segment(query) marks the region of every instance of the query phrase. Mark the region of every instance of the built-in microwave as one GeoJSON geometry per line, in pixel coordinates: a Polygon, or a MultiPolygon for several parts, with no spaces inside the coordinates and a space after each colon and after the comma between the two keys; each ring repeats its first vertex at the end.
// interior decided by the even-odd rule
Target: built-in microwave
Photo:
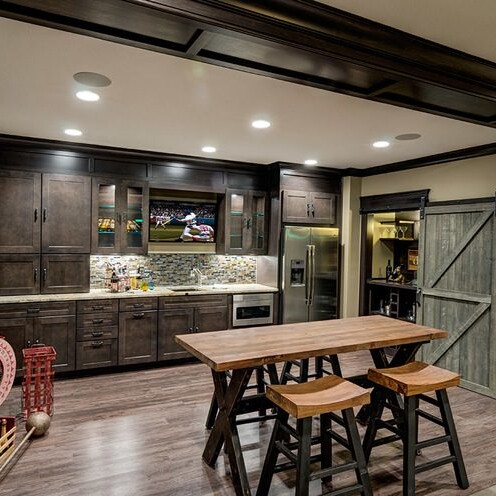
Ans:
{"type": "Polygon", "coordinates": [[[268,324],[273,324],[273,294],[243,294],[241,295],[233,295],[233,327],[242,326],[250,326],[268,324]]]}

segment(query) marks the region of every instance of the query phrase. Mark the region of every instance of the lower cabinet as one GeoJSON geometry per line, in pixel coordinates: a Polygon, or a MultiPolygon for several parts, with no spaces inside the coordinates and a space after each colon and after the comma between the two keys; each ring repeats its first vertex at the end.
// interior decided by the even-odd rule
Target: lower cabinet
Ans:
{"type": "Polygon", "coordinates": [[[37,344],[42,344],[54,347],[57,355],[54,364],[54,370],[67,372],[75,369],[75,339],[76,333],[75,302],[50,302],[46,303],[4,305],[0,312],[0,335],[4,336],[15,350],[17,365],[17,375],[23,375],[23,364],[22,349],[37,344]]]}
{"type": "Polygon", "coordinates": [[[138,311],[136,312],[121,312],[119,315],[119,342],[118,365],[133,364],[152,362],[157,360],[157,311],[138,311]]]}
{"type": "Polygon", "coordinates": [[[175,336],[181,334],[216,331],[228,329],[228,304],[226,295],[200,295],[198,296],[176,297],[164,297],[159,299],[158,344],[158,360],[164,360],[188,357],[189,353],[175,343],[175,336]]]}
{"type": "Polygon", "coordinates": [[[117,365],[118,351],[118,346],[117,339],[91,339],[93,340],[78,342],[76,352],[77,359],[76,366],[78,370],[91,369],[95,368],[108,367],[117,365]]]}

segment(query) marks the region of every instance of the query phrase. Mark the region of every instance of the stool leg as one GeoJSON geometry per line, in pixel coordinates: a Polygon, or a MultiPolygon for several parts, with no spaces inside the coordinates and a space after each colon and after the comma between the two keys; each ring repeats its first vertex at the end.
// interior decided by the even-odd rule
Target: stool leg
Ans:
{"type": "MultiPolygon", "coordinates": [[[[330,431],[332,427],[332,423],[330,415],[326,414],[321,414],[320,418],[321,454],[321,468],[324,469],[332,467],[332,438],[330,434],[330,431]]],[[[322,479],[323,482],[327,483],[332,481],[332,475],[331,475],[322,479]]]]}
{"type": "Polygon", "coordinates": [[[300,381],[301,383],[308,382],[309,368],[309,359],[302,359],[301,362],[300,377],[300,381]]]}
{"type": "Polygon", "coordinates": [[[384,408],[384,402],[386,398],[385,392],[381,389],[376,389],[372,394],[372,398],[370,410],[370,415],[363,443],[363,448],[366,462],[368,463],[377,433],[378,427],[378,422],[382,416],[384,408]]]}
{"type": "Polygon", "coordinates": [[[463,489],[469,488],[469,482],[467,476],[462,454],[450,405],[446,389],[437,391],[436,391],[437,400],[439,401],[441,415],[444,425],[445,433],[451,437],[451,439],[448,443],[450,455],[455,457],[456,459],[453,465],[458,486],[463,489]]]}
{"type": "Polygon", "coordinates": [[[355,470],[358,483],[362,485],[362,490],[361,492],[362,496],[372,496],[372,490],[364,453],[362,447],[354,413],[352,408],[350,408],[342,411],[342,414],[344,422],[351,453],[353,460],[357,462],[357,467],[355,470]]]}
{"type": "Polygon", "coordinates": [[[416,410],[418,407],[418,397],[414,396],[407,397],[406,395],[404,402],[404,428],[403,451],[403,496],[415,496],[415,463],[416,453],[417,431],[416,410]]]}
{"type": "Polygon", "coordinates": [[[268,448],[265,459],[259,482],[256,494],[256,496],[267,496],[269,492],[271,483],[273,476],[279,453],[276,446],[276,441],[282,441],[284,431],[278,427],[282,424],[286,424],[288,420],[288,414],[281,410],[275,422],[268,448]]]}
{"type": "MultiPolygon", "coordinates": [[[[265,393],[264,375],[264,371],[263,367],[260,367],[256,369],[257,394],[261,394],[265,393]]],[[[266,414],[266,409],[260,409],[259,411],[259,415],[261,416],[265,416],[266,414]]]]}
{"type": "Polygon", "coordinates": [[[283,385],[287,384],[288,380],[288,374],[290,373],[292,366],[292,361],[288,361],[284,363],[281,373],[280,379],[279,383],[283,385]]]}
{"type": "Polygon", "coordinates": [[[306,418],[297,420],[298,446],[298,451],[296,469],[296,496],[309,496],[310,468],[311,444],[311,437],[312,417],[308,417],[306,418]]]}
{"type": "Polygon", "coordinates": [[[315,366],[316,378],[322,378],[323,376],[323,366],[324,368],[323,361],[323,357],[316,357],[315,360],[315,366]]]}

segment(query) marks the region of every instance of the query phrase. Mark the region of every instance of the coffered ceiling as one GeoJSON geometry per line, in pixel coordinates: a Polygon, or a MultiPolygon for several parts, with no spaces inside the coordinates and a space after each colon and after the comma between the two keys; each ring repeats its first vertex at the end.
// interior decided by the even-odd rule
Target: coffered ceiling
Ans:
{"type": "Polygon", "coordinates": [[[0,19],[0,133],[171,153],[202,156],[201,146],[210,145],[217,147],[217,153],[208,157],[265,164],[277,161],[300,163],[309,158],[318,160],[319,165],[340,168],[365,168],[495,142],[496,129],[336,93],[128,46],[4,18],[0,19]],[[73,74],[81,71],[92,71],[104,74],[112,80],[111,86],[100,89],[101,99],[98,103],[85,103],[75,99],[75,92],[81,88],[73,79],[73,74]],[[249,123],[258,117],[271,120],[272,126],[266,130],[254,130],[249,123]],[[420,133],[422,138],[414,141],[395,141],[394,136],[405,133],[420,133]],[[77,128],[83,130],[83,136],[71,139],[63,134],[65,128],[77,128]],[[372,142],[385,139],[393,143],[388,149],[376,150],[371,147],[372,142]]]}

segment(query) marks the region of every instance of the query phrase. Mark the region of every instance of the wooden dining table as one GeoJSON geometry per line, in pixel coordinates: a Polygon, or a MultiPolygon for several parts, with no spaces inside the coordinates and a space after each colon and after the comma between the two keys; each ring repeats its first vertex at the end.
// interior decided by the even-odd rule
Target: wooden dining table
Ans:
{"type": "MultiPolygon", "coordinates": [[[[176,335],[176,342],[211,368],[215,390],[215,394],[219,410],[203,453],[203,459],[210,466],[214,467],[224,442],[227,450],[233,484],[237,496],[250,496],[251,492],[237,428],[237,416],[257,411],[265,407],[270,407],[263,393],[243,398],[252,373],[256,368],[267,367],[271,384],[278,384],[280,379],[276,369],[277,363],[323,356],[337,357],[341,354],[363,350],[369,350],[376,368],[395,367],[412,361],[422,344],[433,340],[447,337],[448,332],[382,316],[369,316],[238,329],[234,330],[176,335]],[[385,349],[393,347],[396,351],[391,358],[386,354],[385,349]],[[232,371],[232,377],[228,380],[228,371],[232,371]]],[[[373,387],[366,379],[367,369],[364,374],[347,379],[364,386],[373,387]]],[[[334,373],[341,373],[334,367],[334,373]]]]}

